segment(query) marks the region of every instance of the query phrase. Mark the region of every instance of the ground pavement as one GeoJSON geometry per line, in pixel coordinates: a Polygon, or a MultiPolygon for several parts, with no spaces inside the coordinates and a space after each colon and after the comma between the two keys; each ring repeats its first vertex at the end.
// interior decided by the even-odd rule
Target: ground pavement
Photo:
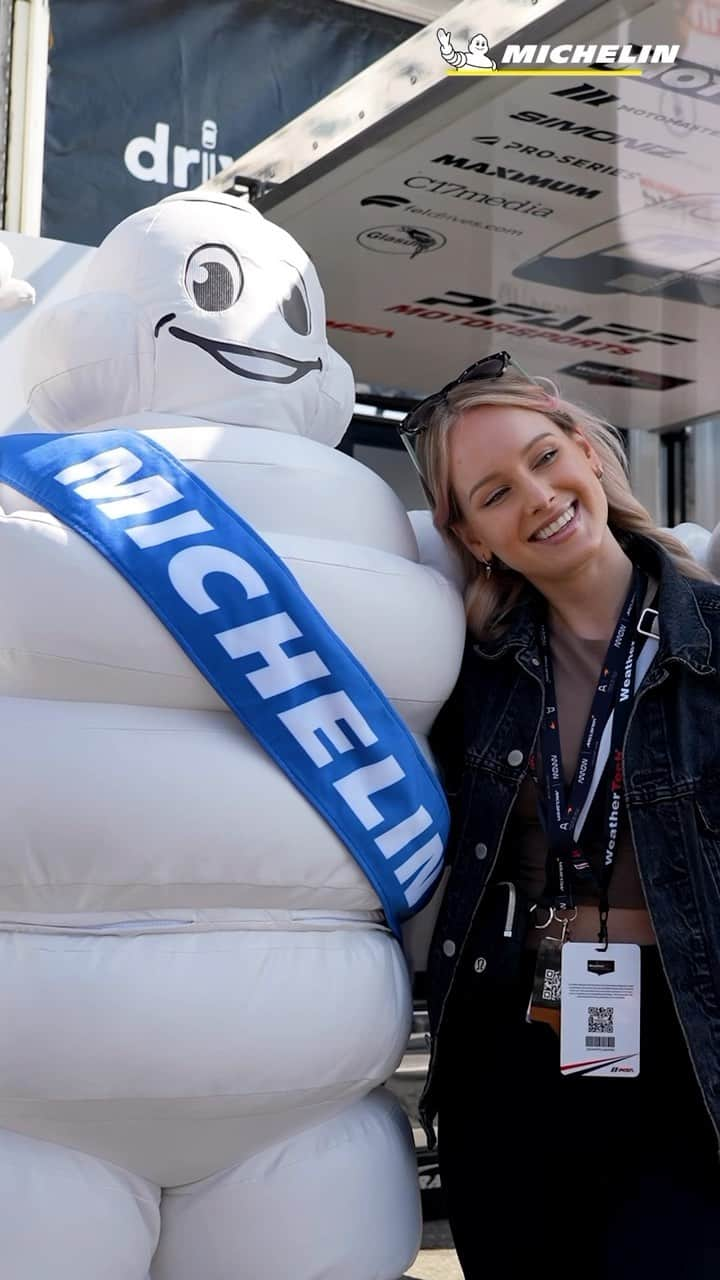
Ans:
{"type": "MultiPolygon", "coordinates": [[[[426,1149],[425,1137],[418,1118],[418,1104],[428,1065],[428,1056],[426,1042],[427,1016],[416,1008],[408,1050],[397,1072],[388,1085],[404,1106],[412,1125],[416,1148],[419,1155],[426,1149]]],[[[402,1280],[464,1280],[456,1257],[448,1224],[445,1220],[425,1220],[421,1252],[402,1280]]],[[[424,1174],[420,1182],[427,1190],[428,1184],[424,1174]]],[[[432,1203],[428,1195],[426,1204],[432,1203]]]]}
{"type": "Polygon", "coordinates": [[[457,1261],[447,1221],[426,1222],[423,1237],[423,1246],[415,1262],[402,1280],[462,1280],[462,1272],[457,1261]]]}

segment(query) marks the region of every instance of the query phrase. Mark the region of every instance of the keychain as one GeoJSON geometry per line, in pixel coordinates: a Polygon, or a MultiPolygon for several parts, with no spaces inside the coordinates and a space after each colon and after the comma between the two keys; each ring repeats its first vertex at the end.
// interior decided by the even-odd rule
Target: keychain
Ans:
{"type": "Polygon", "coordinates": [[[548,921],[534,927],[544,929],[556,922],[561,926],[560,937],[546,936],[541,940],[538,950],[533,982],[533,987],[526,1017],[528,1022],[544,1022],[551,1026],[556,1033],[560,1033],[560,1004],[561,998],[562,948],[567,940],[570,926],[577,917],[577,907],[568,915],[560,916],[554,907],[550,907],[548,921]]]}

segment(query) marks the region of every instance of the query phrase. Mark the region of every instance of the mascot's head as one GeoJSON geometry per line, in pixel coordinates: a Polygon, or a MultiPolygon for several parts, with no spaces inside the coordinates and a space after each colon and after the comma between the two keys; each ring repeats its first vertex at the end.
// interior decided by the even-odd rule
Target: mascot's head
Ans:
{"type": "Polygon", "coordinates": [[[482,34],[477,34],[469,41],[468,48],[468,52],[473,55],[483,56],[487,54],[489,46],[487,38],[482,34]]]}
{"type": "Polygon", "coordinates": [[[108,235],[91,259],[83,295],[39,312],[31,332],[25,373],[29,409],[36,421],[50,430],[78,430],[122,416],[150,412],[296,433],[333,445],[340,440],[353,411],[354,385],[350,367],[326,343],[324,297],[313,265],[293,239],[250,207],[220,194],[198,192],[171,197],[126,219],[108,235]]]}

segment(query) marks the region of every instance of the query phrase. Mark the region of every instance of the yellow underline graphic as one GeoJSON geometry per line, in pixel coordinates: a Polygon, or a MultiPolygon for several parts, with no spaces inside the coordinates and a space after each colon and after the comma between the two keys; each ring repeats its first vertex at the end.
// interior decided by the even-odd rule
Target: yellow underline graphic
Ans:
{"type": "Polygon", "coordinates": [[[497,76],[506,75],[561,76],[581,76],[586,79],[607,76],[641,76],[643,72],[642,68],[626,68],[615,70],[592,71],[586,66],[574,69],[552,69],[528,67],[513,69],[458,69],[448,68],[446,74],[452,76],[497,76]]]}

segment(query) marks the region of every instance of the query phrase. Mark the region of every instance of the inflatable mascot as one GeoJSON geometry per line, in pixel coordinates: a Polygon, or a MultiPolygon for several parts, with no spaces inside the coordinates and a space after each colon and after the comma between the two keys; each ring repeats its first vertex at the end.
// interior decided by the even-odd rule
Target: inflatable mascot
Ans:
{"type": "Polygon", "coordinates": [[[0,244],[0,312],[31,304],[35,301],[35,291],[28,283],[14,278],[13,273],[14,265],[12,256],[5,245],[0,244]]]}
{"type": "Polygon", "coordinates": [[[38,433],[0,438],[0,811],[3,815],[0,903],[0,1181],[3,1275],[16,1280],[397,1280],[417,1253],[420,1223],[414,1152],[406,1118],[382,1086],[405,1051],[411,1008],[408,974],[398,938],[401,922],[428,899],[439,875],[447,809],[423,740],[456,679],[465,631],[460,591],[442,574],[418,562],[417,540],[401,503],[379,478],[336,449],[354,406],[351,371],[326,343],[323,296],[312,264],[288,235],[231,198],[198,194],[172,198],[132,216],[111,233],[92,258],[84,295],[37,313],[31,332],[27,399],[38,433]]]}

